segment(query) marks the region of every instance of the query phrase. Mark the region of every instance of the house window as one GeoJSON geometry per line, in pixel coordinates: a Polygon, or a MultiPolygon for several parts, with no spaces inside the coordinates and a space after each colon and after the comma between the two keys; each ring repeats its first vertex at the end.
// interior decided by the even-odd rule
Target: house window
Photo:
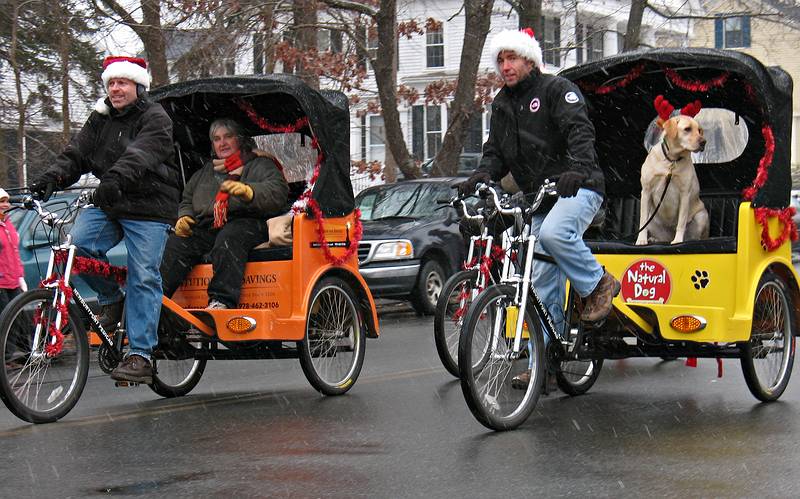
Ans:
{"type": "Polygon", "coordinates": [[[369,117],[369,160],[383,162],[385,159],[385,135],[384,120],[383,116],[375,115],[369,117]]]}
{"type": "Polygon", "coordinates": [[[469,122],[463,148],[463,153],[480,153],[482,149],[483,139],[483,118],[482,113],[476,111],[472,116],[469,122]]]}
{"type": "Polygon", "coordinates": [[[342,53],[342,34],[339,30],[321,29],[317,32],[317,49],[322,52],[329,51],[333,53],[342,53]]]}
{"type": "Polygon", "coordinates": [[[369,56],[370,60],[375,60],[377,56],[377,52],[379,41],[377,32],[377,28],[369,29],[368,27],[367,34],[367,49],[369,56]]]}
{"type": "Polygon", "coordinates": [[[426,52],[427,68],[444,67],[444,49],[443,28],[441,24],[437,29],[428,29],[426,35],[426,52]]]}
{"type": "Polygon", "coordinates": [[[539,37],[542,42],[543,57],[545,64],[556,66],[561,66],[559,46],[560,48],[560,18],[556,17],[549,17],[541,16],[542,23],[538,32],[539,37]]]}
{"type": "Polygon", "coordinates": [[[426,106],[418,105],[412,107],[412,152],[415,159],[421,161],[435,156],[441,148],[442,140],[442,110],[441,106],[426,106]]]}
{"type": "Polygon", "coordinates": [[[719,18],[715,20],[715,48],[745,48],[750,47],[750,16],[739,16],[737,17],[719,18]]]}
{"type": "Polygon", "coordinates": [[[224,72],[225,75],[236,75],[236,62],[234,58],[227,58],[223,60],[224,72]]]}
{"type": "Polygon", "coordinates": [[[590,25],[579,23],[576,26],[576,40],[577,50],[576,55],[578,64],[601,59],[603,56],[604,47],[603,43],[604,37],[604,30],[590,25]]]}

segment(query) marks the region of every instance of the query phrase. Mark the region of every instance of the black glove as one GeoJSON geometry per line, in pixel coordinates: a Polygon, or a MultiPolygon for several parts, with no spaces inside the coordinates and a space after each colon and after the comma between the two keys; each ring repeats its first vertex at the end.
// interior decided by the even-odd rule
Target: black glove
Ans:
{"type": "Polygon", "coordinates": [[[559,197],[574,197],[583,183],[587,178],[586,174],[574,171],[568,171],[561,174],[556,185],[556,190],[559,197]]]}
{"type": "Polygon", "coordinates": [[[465,196],[474,193],[477,183],[489,183],[491,180],[491,175],[486,172],[475,172],[466,180],[456,185],[458,189],[460,195],[465,196]]]}
{"type": "Polygon", "coordinates": [[[111,207],[116,201],[122,197],[122,193],[119,184],[114,180],[103,180],[95,190],[93,194],[93,203],[100,208],[111,207]]]}
{"type": "Polygon", "coordinates": [[[44,202],[48,201],[58,186],[59,179],[52,175],[45,174],[29,185],[29,189],[36,198],[44,202]]]}

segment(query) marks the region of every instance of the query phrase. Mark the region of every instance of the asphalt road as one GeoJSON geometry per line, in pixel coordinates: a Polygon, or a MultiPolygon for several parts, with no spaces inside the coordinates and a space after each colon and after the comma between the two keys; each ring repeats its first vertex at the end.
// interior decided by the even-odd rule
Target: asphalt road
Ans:
{"type": "Polygon", "coordinates": [[[25,425],[0,406],[0,497],[146,496],[175,497],[443,497],[666,496],[785,497],[798,495],[800,456],[796,450],[800,427],[800,378],[794,379],[779,403],[761,404],[748,393],[737,360],[725,360],[723,378],[717,378],[715,360],[700,360],[698,368],[685,367],[682,362],[642,359],[608,362],[597,383],[587,395],[574,398],[556,394],[543,399],[533,416],[517,431],[493,434],[472,419],[458,384],[440,365],[432,341],[432,321],[400,310],[382,315],[383,337],[368,341],[364,371],[345,397],[320,397],[307,383],[296,360],[209,362],[204,378],[190,396],[164,401],[146,388],[118,388],[96,368],[76,409],[57,424],[25,425]]]}

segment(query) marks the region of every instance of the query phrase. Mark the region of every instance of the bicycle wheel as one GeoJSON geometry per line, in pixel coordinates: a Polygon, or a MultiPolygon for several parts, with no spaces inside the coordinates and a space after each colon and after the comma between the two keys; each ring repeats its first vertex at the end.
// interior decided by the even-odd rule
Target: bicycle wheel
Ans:
{"type": "Polygon", "coordinates": [[[0,397],[11,412],[21,419],[34,423],[47,423],[56,421],[66,415],[76,404],[84,388],[88,375],[89,353],[88,341],[79,316],[74,309],[70,310],[66,323],[60,330],[64,336],[61,352],[54,355],[44,354],[45,346],[52,336],[45,332],[55,325],[57,310],[54,306],[55,291],[46,289],[38,289],[23,293],[10,302],[0,318],[0,351],[5,362],[0,370],[0,397]],[[32,345],[37,324],[42,332],[36,345],[32,345]]]}
{"type": "Polygon", "coordinates": [[[529,332],[530,339],[523,339],[521,353],[513,356],[512,349],[514,341],[513,334],[506,334],[507,322],[510,331],[514,331],[516,322],[513,316],[515,288],[509,285],[494,285],[487,288],[474,300],[468,311],[459,345],[459,368],[462,390],[468,405],[475,418],[486,427],[498,431],[514,429],[525,421],[533,410],[538,400],[544,377],[544,347],[539,321],[532,316],[533,310],[532,304],[527,305],[524,320],[529,332]],[[524,388],[515,388],[513,378],[527,373],[531,379],[524,388]]]}
{"type": "Polygon", "coordinates": [[[774,273],[767,271],[762,275],[756,295],[753,313],[751,336],[749,341],[740,345],[741,353],[741,362],[744,378],[751,393],[758,399],[765,402],[777,400],[785,390],[791,375],[795,351],[793,312],[790,306],[791,300],[784,281],[774,273]]]}
{"type": "Polygon", "coordinates": [[[577,320],[576,328],[570,327],[566,339],[567,343],[564,347],[566,358],[567,360],[562,361],[556,371],[556,381],[559,388],[565,393],[572,396],[582,395],[588,391],[594,384],[598,378],[603,364],[603,359],[579,360],[575,359],[575,353],[581,345],[577,344],[578,331],[577,327],[581,327],[579,320],[577,320]]]}
{"type": "Polygon", "coordinates": [[[434,320],[434,337],[438,355],[446,370],[455,377],[459,377],[458,362],[458,346],[459,338],[467,311],[475,293],[475,285],[478,275],[476,270],[463,270],[452,275],[445,284],[438,300],[434,320]]]}
{"type": "Polygon", "coordinates": [[[190,358],[180,359],[174,359],[166,357],[153,358],[153,365],[154,371],[152,384],[148,386],[157,394],[166,398],[180,397],[189,393],[199,382],[204,372],[206,366],[207,360],[190,358]]]}
{"type": "Polygon", "coordinates": [[[326,395],[340,395],[348,391],[357,379],[363,364],[365,349],[365,331],[355,303],[354,295],[348,283],[337,277],[325,277],[315,286],[310,303],[307,319],[305,339],[297,344],[301,366],[308,381],[318,391],[326,395]]]}

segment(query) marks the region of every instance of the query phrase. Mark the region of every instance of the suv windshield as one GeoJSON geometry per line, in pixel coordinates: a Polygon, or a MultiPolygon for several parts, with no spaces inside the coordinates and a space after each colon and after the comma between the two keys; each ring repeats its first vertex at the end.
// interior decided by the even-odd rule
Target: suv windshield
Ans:
{"type": "Polygon", "coordinates": [[[430,183],[403,183],[384,186],[374,190],[366,191],[356,199],[356,203],[362,213],[362,220],[376,220],[401,217],[417,219],[429,217],[434,214],[437,207],[436,201],[440,198],[447,198],[449,194],[449,187],[430,183]]]}

